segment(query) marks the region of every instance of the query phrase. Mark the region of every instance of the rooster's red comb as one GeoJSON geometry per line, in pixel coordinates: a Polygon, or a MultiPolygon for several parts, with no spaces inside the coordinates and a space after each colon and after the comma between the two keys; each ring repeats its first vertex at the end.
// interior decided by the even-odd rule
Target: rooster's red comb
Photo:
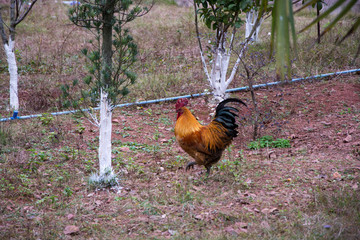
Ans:
{"type": "Polygon", "coordinates": [[[178,109],[187,105],[189,101],[187,100],[189,99],[183,98],[179,99],[178,99],[176,103],[176,109],[178,109]]]}

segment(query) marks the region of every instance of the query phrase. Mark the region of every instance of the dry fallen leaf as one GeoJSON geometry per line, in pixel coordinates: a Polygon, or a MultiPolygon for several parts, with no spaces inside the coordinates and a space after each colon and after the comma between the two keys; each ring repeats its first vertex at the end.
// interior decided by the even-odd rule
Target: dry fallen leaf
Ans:
{"type": "Polygon", "coordinates": [[[248,225],[247,223],[241,222],[236,222],[234,225],[226,227],[225,230],[228,233],[234,235],[239,235],[241,233],[247,233],[248,231],[247,229],[248,225]]]}
{"type": "Polygon", "coordinates": [[[333,174],[333,178],[339,180],[340,180],[342,176],[337,172],[334,172],[333,174]]]}
{"type": "Polygon", "coordinates": [[[329,122],[322,121],[321,124],[323,124],[325,126],[331,126],[332,124],[333,123],[329,122]]]}
{"type": "Polygon", "coordinates": [[[237,235],[237,234],[234,229],[235,228],[233,228],[230,226],[229,226],[224,229],[227,233],[235,235],[237,235]]]}
{"type": "Polygon", "coordinates": [[[245,229],[248,228],[248,224],[244,222],[236,222],[235,225],[236,227],[245,229]]]}
{"type": "Polygon", "coordinates": [[[271,214],[279,210],[277,208],[273,208],[269,209],[270,208],[265,208],[261,210],[262,213],[267,214],[271,214]]]}
{"type": "Polygon", "coordinates": [[[343,139],[344,143],[348,143],[352,141],[352,136],[351,135],[347,135],[345,139],[344,137],[344,141],[343,139]]]}
{"type": "Polygon", "coordinates": [[[78,227],[74,225],[69,225],[65,227],[64,232],[65,235],[74,235],[79,233],[79,227],[78,227]]]}
{"type": "Polygon", "coordinates": [[[130,152],[130,151],[129,147],[128,147],[122,146],[124,147],[120,147],[119,150],[123,152],[130,152]]]}
{"type": "Polygon", "coordinates": [[[252,183],[252,180],[249,178],[248,177],[245,181],[245,183],[250,184],[252,183]]]}
{"type": "Polygon", "coordinates": [[[268,153],[268,158],[271,159],[275,159],[277,157],[275,151],[272,151],[268,153]]]}
{"type": "Polygon", "coordinates": [[[266,221],[262,221],[260,225],[261,225],[261,227],[267,230],[270,230],[271,228],[268,222],[266,221]]]}
{"type": "Polygon", "coordinates": [[[294,139],[298,138],[295,134],[291,134],[290,137],[290,139],[294,139]]]}
{"type": "Polygon", "coordinates": [[[176,234],[178,233],[176,232],[178,231],[174,230],[169,229],[168,231],[170,234],[172,236],[176,234]]]}

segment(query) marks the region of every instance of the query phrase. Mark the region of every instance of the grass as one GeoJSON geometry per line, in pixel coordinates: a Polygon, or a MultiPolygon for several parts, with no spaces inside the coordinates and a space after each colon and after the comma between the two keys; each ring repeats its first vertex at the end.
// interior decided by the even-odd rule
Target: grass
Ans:
{"type": "Polygon", "coordinates": [[[249,149],[256,149],[254,150],[261,148],[287,148],[291,147],[290,142],[288,139],[279,138],[275,140],[274,140],[272,136],[265,135],[265,136],[260,137],[258,140],[250,142],[248,146],[249,149]]]}
{"type": "MultiPolygon", "coordinates": [[[[201,166],[186,172],[184,168],[191,159],[177,145],[173,131],[175,116],[173,105],[163,104],[115,109],[113,115],[118,121],[113,123],[113,166],[121,189],[97,190],[88,183],[89,176],[98,170],[97,152],[98,144],[98,130],[86,121],[81,115],[51,116],[45,112],[62,110],[60,85],[85,77],[85,61],[80,52],[92,35],[70,24],[66,16],[67,6],[43,1],[17,29],[17,54],[20,73],[21,114],[45,113],[39,118],[0,123],[0,239],[66,239],[63,231],[67,225],[79,226],[80,232],[73,238],[132,239],[240,239],[355,239],[359,234],[359,199],[358,194],[359,176],[355,163],[348,153],[356,152],[356,135],[358,131],[359,107],[354,98],[344,98],[337,107],[337,94],[359,83],[358,77],[291,86],[278,89],[264,89],[257,91],[263,122],[260,140],[251,143],[251,121],[246,119],[242,122],[238,137],[225,152],[220,162],[213,167],[211,175],[207,178],[201,166]],[[262,148],[252,151],[245,148],[248,144],[287,148],[276,148],[276,158],[269,158],[262,148]],[[348,145],[341,145],[342,133],[352,133],[355,141],[348,145]],[[341,180],[331,178],[335,170],[342,176],[341,180]],[[308,125],[307,118],[314,125],[303,130],[308,125]],[[339,146],[338,150],[329,150],[331,146],[339,146]],[[332,122],[325,126],[321,121],[332,122]]],[[[178,8],[170,1],[162,1],[147,15],[131,24],[131,31],[139,45],[139,60],[134,68],[140,77],[126,101],[143,100],[200,92],[207,88],[197,48],[192,9],[178,8]]],[[[353,50],[359,38],[357,33],[331,52],[334,41],[350,23],[344,20],[342,27],[324,38],[322,44],[309,49],[315,36],[315,28],[299,37],[298,58],[293,62],[294,76],[304,76],[353,67],[360,64],[358,59],[351,65],[353,50]]],[[[255,67],[258,60],[266,62],[255,83],[273,81],[274,63],[267,59],[270,22],[268,18],[262,27],[261,42],[250,47],[245,60],[255,67]]],[[[3,87],[0,91],[0,116],[8,116],[8,80],[5,55],[0,53],[0,81],[3,87]]],[[[210,122],[205,99],[193,99],[191,108],[202,123],[210,122]]],[[[307,24],[313,15],[298,15],[297,25],[307,24]]],[[[237,77],[230,87],[245,86],[243,78],[237,77]]],[[[248,92],[235,96],[249,100],[248,92]]],[[[210,34],[205,34],[203,39],[205,47],[210,34]]],[[[81,89],[81,85],[72,90],[75,95],[81,89]]],[[[244,69],[240,68],[238,74],[245,74],[244,69]]],[[[207,32],[202,25],[201,32],[207,32]]]]}

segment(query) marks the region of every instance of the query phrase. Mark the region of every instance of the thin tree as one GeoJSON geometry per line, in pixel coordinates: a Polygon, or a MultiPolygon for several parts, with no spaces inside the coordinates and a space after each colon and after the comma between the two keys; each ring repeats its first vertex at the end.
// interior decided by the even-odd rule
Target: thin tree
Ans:
{"type": "MultiPolygon", "coordinates": [[[[251,37],[250,36],[250,34],[255,26],[256,20],[257,20],[259,16],[258,17],[259,12],[255,9],[251,9],[250,11],[246,13],[246,17],[245,32],[245,38],[251,37]]],[[[264,19],[264,18],[262,15],[260,18],[260,23],[257,25],[254,33],[251,40],[255,42],[259,42],[259,34],[261,25],[264,19]]]]}
{"type": "Polygon", "coordinates": [[[19,109],[18,84],[18,69],[16,61],[15,50],[15,46],[16,26],[24,20],[33,7],[37,0],[10,0],[9,11],[9,21],[4,21],[2,13],[3,7],[0,6],[0,32],[8,64],[8,69],[10,76],[10,106],[9,110],[18,111],[19,109]]]}
{"type": "Polygon", "coordinates": [[[265,57],[259,52],[252,52],[254,53],[249,53],[247,59],[249,61],[245,61],[242,57],[241,61],[243,65],[245,72],[245,74],[239,74],[242,78],[242,79],[246,80],[248,85],[251,96],[251,98],[253,105],[253,112],[252,110],[253,118],[253,140],[256,140],[260,134],[259,131],[260,130],[259,125],[261,123],[260,116],[260,112],[258,108],[258,103],[257,101],[254,87],[255,83],[255,78],[259,75],[262,70],[264,66],[268,65],[268,62],[267,62],[265,57]]]}
{"type": "Polygon", "coordinates": [[[235,36],[237,29],[239,29],[243,23],[243,21],[240,17],[240,13],[249,11],[253,6],[254,2],[247,0],[238,1],[228,0],[217,1],[207,0],[194,0],[195,16],[195,22],[198,41],[200,50],[200,54],[205,74],[213,92],[215,103],[225,99],[225,92],[229,85],[233,80],[237,71],[241,59],[246,48],[254,33],[256,28],[260,23],[260,18],[263,14],[262,9],[259,15],[253,29],[249,35],[241,45],[242,46],[237,59],[233,67],[229,76],[228,75],[228,71],[230,62],[230,58],[233,50],[235,36]],[[197,17],[198,13],[203,20],[208,28],[214,31],[215,39],[211,43],[210,55],[206,61],[201,41],[197,17]],[[207,69],[209,64],[211,71],[207,69]]]}
{"type": "MultiPolygon", "coordinates": [[[[246,11],[245,26],[245,38],[249,38],[250,37],[252,42],[258,42],[260,41],[259,34],[262,22],[272,10],[272,6],[268,6],[265,11],[261,11],[261,6],[262,2],[259,1],[261,0],[253,0],[252,6],[250,10],[246,11]]],[[[268,4],[268,2],[265,3],[268,4]]]]}
{"type": "MultiPolygon", "coordinates": [[[[323,7],[323,3],[324,4],[326,3],[322,0],[317,1],[315,4],[312,5],[313,8],[317,7],[316,8],[317,17],[321,16],[320,15],[320,11],[321,11],[323,7]]],[[[320,21],[318,21],[317,24],[317,43],[320,44],[321,40],[321,30],[320,21]]]]}
{"type": "MultiPolygon", "coordinates": [[[[98,120],[95,114],[90,114],[92,123],[100,128],[98,153],[100,172],[100,181],[105,176],[112,175],[111,156],[112,111],[115,105],[125,96],[129,93],[128,86],[136,81],[136,74],[131,71],[131,67],[136,60],[137,52],[137,46],[134,41],[125,25],[137,18],[142,16],[148,12],[149,8],[141,6],[141,1],[135,2],[128,0],[82,0],[80,4],[70,9],[70,19],[75,25],[86,28],[95,34],[94,50],[84,49],[82,52],[88,59],[90,63],[89,68],[89,76],[85,77],[84,82],[90,89],[83,90],[81,99],[90,99],[93,105],[100,105],[100,120],[98,120]]],[[[65,94],[68,94],[69,86],[63,88],[65,94]]]]}

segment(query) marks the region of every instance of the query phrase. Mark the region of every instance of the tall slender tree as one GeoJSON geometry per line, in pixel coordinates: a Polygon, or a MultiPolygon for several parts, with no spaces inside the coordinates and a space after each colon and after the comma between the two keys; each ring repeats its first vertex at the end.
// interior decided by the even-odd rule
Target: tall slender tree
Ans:
{"type": "Polygon", "coordinates": [[[17,25],[23,21],[31,10],[37,0],[10,0],[9,11],[9,21],[6,21],[3,17],[2,13],[4,8],[0,6],[0,32],[8,64],[8,68],[10,76],[10,105],[9,110],[19,111],[18,83],[18,69],[16,61],[15,50],[15,39],[16,33],[15,29],[17,25]]]}
{"type": "MultiPolygon", "coordinates": [[[[126,24],[147,13],[151,9],[143,6],[141,1],[123,0],[82,0],[79,4],[70,9],[70,20],[78,26],[86,28],[95,34],[95,49],[92,50],[84,49],[83,54],[90,60],[89,71],[89,75],[84,80],[89,87],[88,89],[82,91],[82,99],[90,99],[93,105],[100,105],[100,120],[97,119],[96,115],[92,115],[92,123],[100,128],[98,156],[99,156],[100,176],[105,176],[112,172],[111,161],[111,143],[112,121],[112,111],[115,105],[125,96],[129,93],[128,85],[134,83],[136,79],[136,74],[131,71],[131,67],[136,60],[137,52],[137,47],[127,28],[125,28],[126,24]]],[[[70,86],[63,88],[65,95],[70,86]]]]}

